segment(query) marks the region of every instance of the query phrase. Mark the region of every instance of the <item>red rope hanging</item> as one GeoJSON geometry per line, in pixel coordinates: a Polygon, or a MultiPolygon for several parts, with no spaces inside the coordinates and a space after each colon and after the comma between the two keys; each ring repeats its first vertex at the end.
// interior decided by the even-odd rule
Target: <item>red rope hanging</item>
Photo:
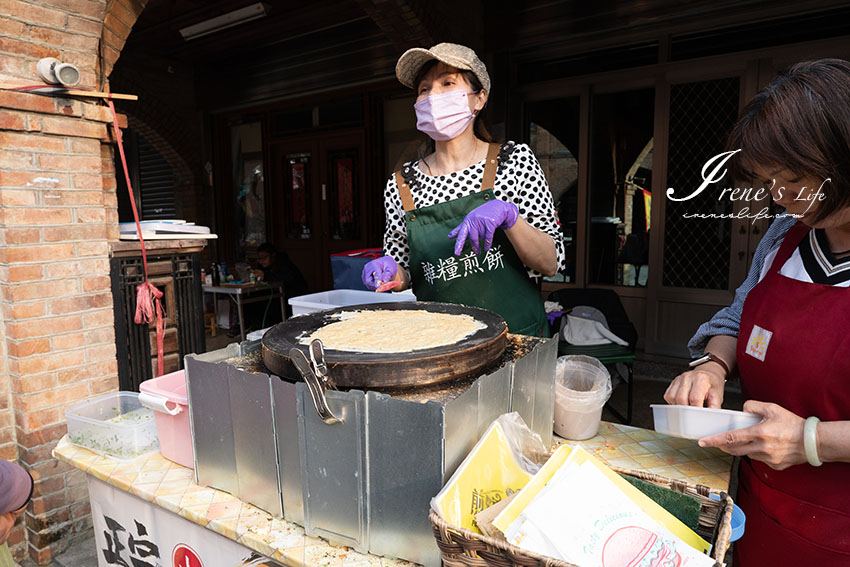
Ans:
{"type": "Polygon", "coordinates": [[[148,280],[148,272],[146,252],[133,191],[131,184],[120,130],[118,123],[113,101],[109,98],[108,105],[112,113],[114,131],[120,155],[133,213],[141,246],[145,278],[144,282],[137,287],[136,310],[134,320],[136,324],[149,324],[156,319],[157,369],[156,376],[161,376],[164,372],[164,312],[161,301],[163,293],[148,280]]]}

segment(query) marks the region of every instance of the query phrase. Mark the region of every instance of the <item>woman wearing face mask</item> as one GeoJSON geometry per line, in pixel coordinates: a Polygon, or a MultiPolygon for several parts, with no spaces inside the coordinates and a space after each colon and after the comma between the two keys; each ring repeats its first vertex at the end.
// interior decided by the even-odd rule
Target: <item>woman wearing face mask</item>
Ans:
{"type": "Polygon", "coordinates": [[[403,53],[395,69],[401,83],[417,91],[416,105],[417,127],[434,141],[434,151],[423,158],[406,164],[388,180],[385,192],[386,223],[384,256],[368,263],[362,271],[362,282],[372,290],[393,286],[398,290],[411,287],[419,300],[459,303],[490,309],[505,318],[512,333],[541,336],[548,333],[548,324],[536,281],[542,275],[554,275],[564,263],[563,239],[549,188],[537,160],[527,145],[508,142],[502,144],[488,143],[489,137],[477,118],[487,101],[491,83],[485,66],[470,48],[443,42],[429,49],[415,48],[403,53]]]}

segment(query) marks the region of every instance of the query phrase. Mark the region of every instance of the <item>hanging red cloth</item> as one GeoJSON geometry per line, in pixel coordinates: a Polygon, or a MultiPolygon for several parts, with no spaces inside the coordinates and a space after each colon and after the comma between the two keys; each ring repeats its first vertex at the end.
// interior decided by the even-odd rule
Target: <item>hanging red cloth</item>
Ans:
{"type": "Polygon", "coordinates": [[[160,376],[164,374],[164,312],[161,301],[163,294],[158,288],[149,281],[145,246],[140,225],[139,218],[128,170],[121,133],[118,123],[113,101],[108,99],[108,105],[112,113],[113,128],[122,164],[124,174],[141,247],[145,277],[145,281],[137,287],[136,312],[133,320],[137,324],[149,324],[156,320],[157,368],[155,376],[160,376]]]}

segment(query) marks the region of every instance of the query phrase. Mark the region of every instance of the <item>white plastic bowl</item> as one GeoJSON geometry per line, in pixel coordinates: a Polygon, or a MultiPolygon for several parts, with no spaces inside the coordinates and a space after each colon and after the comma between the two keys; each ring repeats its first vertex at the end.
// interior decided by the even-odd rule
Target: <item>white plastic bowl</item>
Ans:
{"type": "Polygon", "coordinates": [[[655,431],[662,434],[689,439],[699,439],[703,437],[732,430],[749,427],[758,423],[763,419],[759,415],[740,411],[679,405],[652,404],[655,431]]]}

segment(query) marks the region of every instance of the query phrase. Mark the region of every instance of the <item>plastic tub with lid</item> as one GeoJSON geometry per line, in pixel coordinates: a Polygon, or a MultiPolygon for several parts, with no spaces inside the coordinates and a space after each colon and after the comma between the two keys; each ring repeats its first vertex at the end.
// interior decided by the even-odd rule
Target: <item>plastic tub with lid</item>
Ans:
{"type": "Polygon", "coordinates": [[[184,370],[181,370],[145,381],[140,384],[139,401],[154,411],[161,453],[167,459],[189,468],[194,468],[194,458],[189,417],[187,389],[184,370]]]}
{"type": "Polygon", "coordinates": [[[120,459],[132,459],[158,450],[157,431],[153,413],[141,404],[137,393],[118,391],[95,397],[70,407],[66,412],[69,440],[73,443],[89,449],[101,455],[106,455],[120,459]]]}
{"type": "Polygon", "coordinates": [[[392,292],[378,293],[371,291],[344,289],[337,289],[329,291],[321,292],[289,298],[288,302],[292,307],[293,315],[303,314],[355,305],[390,302],[411,301],[416,301],[414,294],[409,290],[402,292],[392,292]]]}
{"type": "Polygon", "coordinates": [[[609,372],[597,358],[581,355],[572,355],[558,358],[556,366],[554,424],[554,432],[565,439],[576,440],[586,440],[596,435],[600,424],[603,407],[611,395],[612,385],[609,372]]]}

